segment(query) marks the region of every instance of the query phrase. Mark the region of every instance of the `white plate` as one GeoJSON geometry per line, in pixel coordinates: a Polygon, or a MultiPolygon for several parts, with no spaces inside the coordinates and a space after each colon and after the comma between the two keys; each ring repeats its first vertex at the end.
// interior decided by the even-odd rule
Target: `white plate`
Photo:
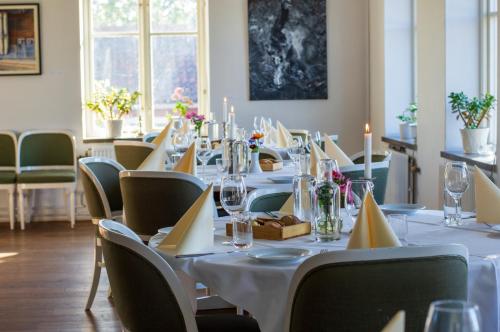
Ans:
{"type": "Polygon", "coordinates": [[[169,234],[173,228],[174,227],[163,227],[165,228],[158,229],[158,233],[163,234],[169,234]]]}
{"type": "Polygon", "coordinates": [[[297,248],[267,248],[263,249],[256,249],[249,251],[247,255],[251,258],[264,263],[286,263],[295,262],[309,255],[310,255],[310,250],[297,248]]]}
{"type": "Polygon", "coordinates": [[[293,176],[277,176],[273,177],[269,177],[268,179],[274,183],[279,184],[288,184],[293,182],[293,176]]]}
{"type": "Polygon", "coordinates": [[[424,205],[418,204],[383,204],[385,205],[380,205],[380,209],[386,214],[402,214],[411,215],[416,213],[417,211],[422,210],[426,208],[424,205]]]}

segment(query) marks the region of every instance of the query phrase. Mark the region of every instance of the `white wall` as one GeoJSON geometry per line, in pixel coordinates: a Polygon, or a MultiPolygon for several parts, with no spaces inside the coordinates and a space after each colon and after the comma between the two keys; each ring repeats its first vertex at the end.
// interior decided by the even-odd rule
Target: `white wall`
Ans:
{"type": "Polygon", "coordinates": [[[209,0],[209,31],[210,47],[209,58],[211,110],[220,118],[222,100],[225,95],[235,104],[238,124],[247,128],[252,128],[253,117],[261,115],[275,119],[280,119],[288,128],[304,128],[340,135],[340,145],[349,153],[354,153],[362,150],[363,129],[368,115],[369,58],[368,53],[368,0],[327,0],[328,41],[328,100],[280,101],[249,101],[247,18],[247,0],[209,0]]]}

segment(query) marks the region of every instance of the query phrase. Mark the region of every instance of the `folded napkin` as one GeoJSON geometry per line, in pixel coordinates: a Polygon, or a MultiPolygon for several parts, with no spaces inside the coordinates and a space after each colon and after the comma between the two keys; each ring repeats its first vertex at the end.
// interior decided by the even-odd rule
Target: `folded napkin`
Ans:
{"type": "Polygon", "coordinates": [[[188,149],[174,167],[173,170],[174,171],[186,173],[196,176],[197,174],[197,161],[196,146],[196,142],[193,142],[188,149]]]}
{"type": "Polygon", "coordinates": [[[164,128],[157,137],[156,136],[152,142],[152,143],[158,145],[162,143],[163,142],[165,142],[165,148],[172,148],[172,144],[171,133],[173,126],[173,121],[170,121],[164,128]]]}
{"type": "Polygon", "coordinates": [[[474,172],[475,194],[476,219],[478,222],[485,223],[500,224],[500,189],[475,165],[474,172]]]}
{"type": "Polygon", "coordinates": [[[313,177],[317,177],[320,173],[320,167],[319,169],[320,164],[320,160],[325,159],[330,159],[328,155],[313,141],[311,141],[310,148],[311,146],[310,156],[311,174],[313,177]]]}
{"type": "Polygon", "coordinates": [[[400,311],[396,313],[396,314],[388,323],[381,332],[404,332],[405,330],[405,311],[400,311]]]}
{"type": "Polygon", "coordinates": [[[293,193],[292,193],[285,203],[284,203],[279,212],[286,215],[293,215],[294,213],[294,197],[293,193]]]}
{"type": "Polygon", "coordinates": [[[144,171],[165,171],[166,152],[165,149],[165,140],[163,140],[146,158],[140,165],[137,170],[144,171]]]}
{"type": "Polygon", "coordinates": [[[194,203],[176,224],[170,233],[162,240],[158,246],[159,249],[171,252],[176,255],[181,255],[206,252],[213,249],[214,243],[213,224],[214,226],[214,210],[213,187],[211,184],[194,203]]]}
{"type": "Polygon", "coordinates": [[[369,190],[364,197],[362,205],[359,211],[358,216],[347,245],[347,249],[366,249],[388,247],[400,247],[401,243],[397,238],[382,212],[375,201],[372,194],[369,190]]]}
{"type": "Polygon", "coordinates": [[[336,160],[337,162],[339,167],[354,165],[353,161],[342,151],[339,147],[329,136],[325,134],[324,136],[325,150],[326,154],[331,158],[329,159],[336,160]]]}
{"type": "Polygon", "coordinates": [[[280,121],[277,121],[277,132],[276,147],[281,148],[285,148],[289,147],[291,139],[293,138],[291,134],[283,125],[280,121]]]}

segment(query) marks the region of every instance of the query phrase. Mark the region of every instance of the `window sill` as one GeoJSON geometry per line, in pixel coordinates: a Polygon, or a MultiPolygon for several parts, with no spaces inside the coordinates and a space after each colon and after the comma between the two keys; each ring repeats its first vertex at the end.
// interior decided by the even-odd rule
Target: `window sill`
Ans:
{"type": "Polygon", "coordinates": [[[116,140],[129,141],[142,141],[142,136],[137,136],[133,137],[127,137],[107,138],[98,137],[94,138],[84,138],[83,141],[84,144],[92,144],[111,143],[116,140]]]}
{"type": "Polygon", "coordinates": [[[475,154],[466,154],[462,151],[441,151],[440,155],[442,158],[453,161],[459,161],[466,162],[470,166],[476,166],[485,171],[490,172],[496,172],[496,166],[495,155],[487,156],[475,154]]]}

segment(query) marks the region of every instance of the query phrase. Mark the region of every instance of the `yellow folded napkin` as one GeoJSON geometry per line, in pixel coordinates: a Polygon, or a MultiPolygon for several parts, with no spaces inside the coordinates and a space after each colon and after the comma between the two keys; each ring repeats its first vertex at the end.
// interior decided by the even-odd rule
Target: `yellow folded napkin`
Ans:
{"type": "Polygon", "coordinates": [[[198,175],[197,174],[197,161],[196,146],[196,142],[193,142],[188,149],[174,167],[173,169],[174,171],[186,173],[191,174],[194,176],[198,175]]]}
{"type": "Polygon", "coordinates": [[[162,141],[146,158],[140,165],[137,170],[144,171],[165,171],[166,152],[165,149],[165,141],[162,141]]]}
{"type": "Polygon", "coordinates": [[[214,223],[214,210],[213,189],[211,184],[194,203],[176,224],[170,233],[162,240],[158,246],[159,249],[171,252],[176,255],[181,255],[206,252],[213,249],[214,243],[213,227],[214,223]]]}
{"type": "Polygon", "coordinates": [[[172,147],[171,133],[173,126],[173,121],[170,121],[164,128],[157,137],[156,136],[152,142],[152,143],[158,145],[165,141],[165,148],[169,148],[172,147]]]}
{"type": "Polygon", "coordinates": [[[396,313],[396,314],[388,323],[381,332],[404,332],[405,330],[405,311],[400,311],[396,313]]]}
{"type": "Polygon", "coordinates": [[[284,203],[279,212],[286,215],[293,215],[294,213],[294,197],[293,193],[292,193],[285,203],[284,203]]]}
{"type": "Polygon", "coordinates": [[[325,150],[326,154],[331,158],[329,159],[336,160],[337,162],[339,167],[354,165],[353,161],[342,151],[339,147],[329,136],[325,134],[324,136],[325,150]]]}
{"type": "Polygon", "coordinates": [[[475,194],[476,220],[481,223],[485,223],[500,224],[500,189],[475,165],[474,172],[475,194]]]}
{"type": "Polygon", "coordinates": [[[400,247],[401,243],[397,238],[382,212],[375,201],[372,194],[369,190],[365,195],[362,205],[359,211],[357,219],[347,245],[347,249],[366,249],[388,247],[400,247]]]}
{"type": "Polygon", "coordinates": [[[310,148],[311,146],[310,157],[311,176],[316,177],[320,174],[320,167],[319,169],[320,164],[320,160],[325,159],[330,159],[328,155],[313,141],[311,141],[310,148]]]}
{"type": "Polygon", "coordinates": [[[291,139],[292,141],[292,136],[290,132],[283,125],[280,121],[277,121],[277,134],[276,147],[281,148],[286,148],[289,146],[291,139]]]}

